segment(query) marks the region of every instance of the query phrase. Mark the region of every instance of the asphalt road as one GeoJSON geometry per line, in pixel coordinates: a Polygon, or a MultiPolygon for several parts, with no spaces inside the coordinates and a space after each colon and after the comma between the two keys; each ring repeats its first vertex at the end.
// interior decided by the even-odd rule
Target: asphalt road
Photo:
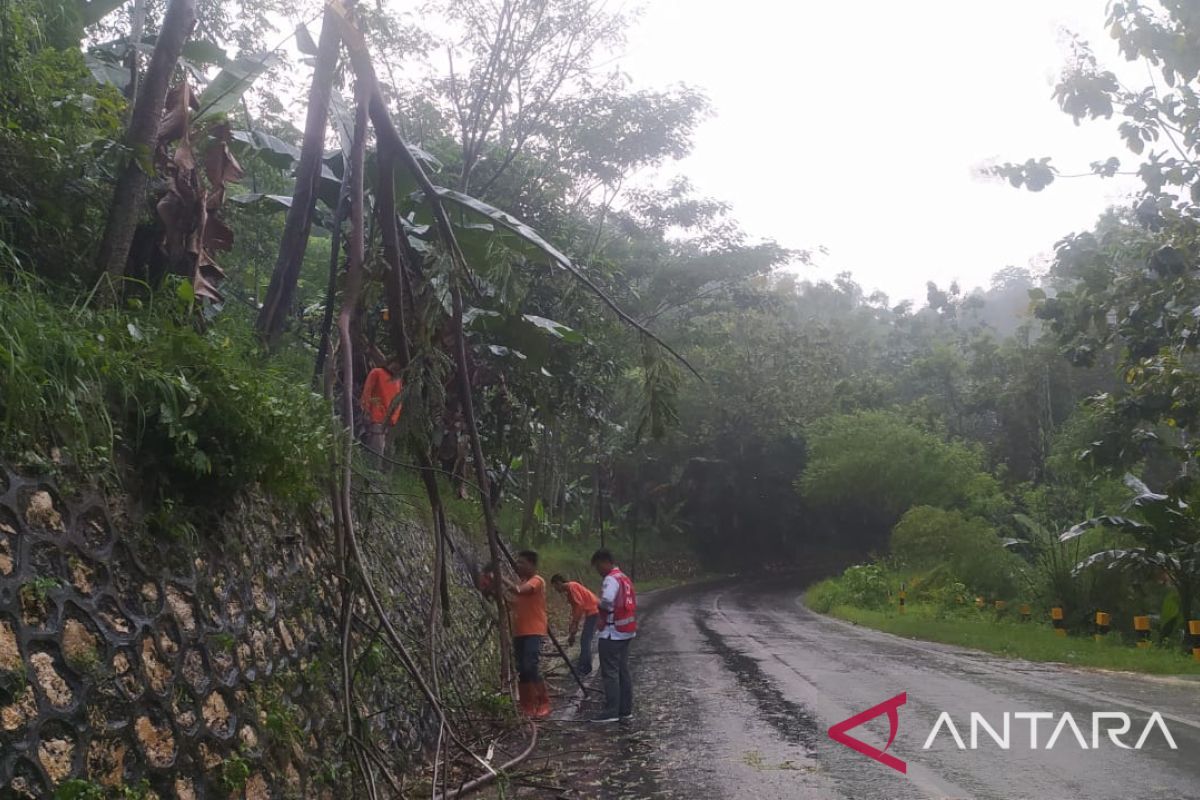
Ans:
{"type": "MultiPolygon", "coordinates": [[[[1200,684],[1188,680],[1107,673],[1003,659],[964,649],[903,639],[832,620],[809,611],[801,603],[801,587],[781,582],[771,588],[736,582],[665,593],[647,605],[633,653],[638,713],[635,726],[605,734],[616,748],[605,760],[609,773],[594,796],[619,797],[890,800],[894,798],[920,798],[1133,800],[1200,797],[1200,684]],[[906,691],[907,703],[899,709],[899,733],[888,751],[908,763],[904,775],[828,739],[829,726],[906,691]],[[1029,721],[1012,718],[1010,750],[1002,750],[981,729],[978,749],[961,749],[943,732],[928,751],[922,747],[941,711],[949,712],[966,745],[970,747],[970,712],[979,712],[999,733],[1004,712],[1052,712],[1055,718],[1038,724],[1038,750],[1030,747],[1029,721]],[[1125,743],[1135,743],[1152,711],[1160,711],[1178,748],[1172,751],[1156,728],[1140,749],[1120,749],[1100,733],[1100,747],[1092,750],[1092,712],[1127,712],[1133,723],[1125,743]],[[1065,711],[1075,719],[1089,748],[1085,751],[1067,728],[1050,751],[1045,743],[1065,711]]],[[[878,747],[887,742],[888,721],[883,715],[849,733],[878,747]]]]}

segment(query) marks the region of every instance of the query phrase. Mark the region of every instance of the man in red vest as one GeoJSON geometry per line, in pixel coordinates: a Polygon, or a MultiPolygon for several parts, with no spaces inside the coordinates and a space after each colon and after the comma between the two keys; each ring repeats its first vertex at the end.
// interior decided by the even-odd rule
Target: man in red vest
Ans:
{"type": "Polygon", "coordinates": [[[400,420],[401,406],[396,397],[401,393],[403,386],[400,376],[401,366],[398,358],[391,358],[384,367],[377,367],[369,373],[365,382],[360,403],[367,419],[368,429],[366,444],[371,453],[372,458],[380,469],[384,467],[389,431],[400,420]]]}
{"type": "Polygon", "coordinates": [[[632,680],[629,667],[629,646],[637,631],[636,612],[636,594],[632,581],[616,566],[611,551],[602,549],[595,552],[591,560],[592,565],[603,578],[599,602],[598,636],[601,673],[605,694],[605,708],[591,720],[598,723],[632,722],[633,709],[632,680]]]}

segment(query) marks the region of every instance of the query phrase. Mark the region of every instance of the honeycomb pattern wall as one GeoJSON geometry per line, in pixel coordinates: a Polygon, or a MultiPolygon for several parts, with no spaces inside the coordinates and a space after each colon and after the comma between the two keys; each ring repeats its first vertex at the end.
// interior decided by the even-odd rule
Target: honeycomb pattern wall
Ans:
{"type": "MultiPolygon", "coordinates": [[[[244,497],[210,529],[182,539],[134,534],[136,513],[82,492],[63,496],[53,481],[0,468],[0,797],[51,797],[62,782],[75,777],[105,787],[142,787],[161,799],[342,797],[350,774],[337,747],[341,736],[339,621],[341,599],[330,550],[335,536],[319,509],[304,520],[280,513],[261,497],[244,497]]],[[[426,528],[389,500],[366,496],[356,499],[372,573],[397,626],[418,653],[428,637],[433,539],[426,528]]],[[[406,675],[385,651],[373,669],[363,669],[358,700],[368,712],[374,740],[399,756],[416,754],[437,728],[431,710],[406,675]]],[[[490,616],[473,591],[465,563],[453,559],[454,604],[449,626],[439,638],[439,681],[444,691],[466,701],[484,686],[479,664],[488,658],[490,616]]],[[[370,626],[358,624],[354,640],[362,647],[370,626]]],[[[363,621],[370,616],[361,602],[353,611],[363,621]]]]}

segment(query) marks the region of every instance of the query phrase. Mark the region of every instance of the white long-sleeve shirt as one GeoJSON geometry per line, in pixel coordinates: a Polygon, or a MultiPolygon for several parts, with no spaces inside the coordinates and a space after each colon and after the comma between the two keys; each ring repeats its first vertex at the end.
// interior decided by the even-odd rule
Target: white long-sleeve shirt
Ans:
{"type": "Polygon", "coordinates": [[[632,639],[636,636],[636,632],[629,632],[625,633],[617,631],[613,623],[614,619],[613,610],[620,587],[619,581],[613,575],[608,575],[603,580],[599,605],[601,613],[605,616],[606,626],[598,633],[598,638],[609,639],[616,641],[632,639]]]}

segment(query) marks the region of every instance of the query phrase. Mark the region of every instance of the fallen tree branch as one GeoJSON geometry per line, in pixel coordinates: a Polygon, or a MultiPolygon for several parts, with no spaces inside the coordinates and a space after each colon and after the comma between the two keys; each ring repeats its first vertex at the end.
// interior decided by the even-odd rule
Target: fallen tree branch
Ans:
{"type": "Polygon", "coordinates": [[[354,736],[350,736],[349,740],[359,748],[365,756],[378,765],[385,778],[397,796],[403,797],[403,792],[399,784],[393,776],[382,756],[365,742],[354,736]]]}
{"type": "MultiPolygon", "coordinates": [[[[366,109],[370,85],[360,82],[358,88],[359,101],[356,122],[355,142],[348,169],[353,169],[350,188],[351,214],[348,274],[338,324],[343,369],[342,400],[344,419],[349,431],[338,498],[339,509],[335,511],[341,522],[341,543],[348,560],[352,557],[374,612],[378,615],[390,645],[400,658],[402,664],[433,707],[453,740],[469,755],[490,770],[490,765],[462,742],[449,724],[439,698],[430,688],[393,626],[368,574],[356,533],[352,510],[354,387],[353,373],[354,347],[350,326],[363,284],[364,242],[363,174],[367,116],[366,109]]],[[[348,661],[349,639],[349,620],[345,619],[342,633],[346,736],[354,743],[351,675],[348,661]]],[[[370,751],[356,746],[356,755],[365,785],[372,798],[377,792],[369,763],[370,751]]],[[[347,594],[343,602],[345,609],[351,595],[347,594]]]]}
{"type": "MultiPolygon", "coordinates": [[[[415,308],[405,273],[405,250],[401,237],[405,235],[398,224],[395,206],[395,154],[392,147],[381,145],[378,149],[377,213],[382,237],[384,260],[388,267],[385,277],[385,288],[389,311],[391,336],[403,370],[408,370],[411,363],[411,348],[407,332],[406,288],[410,307],[415,308]]],[[[426,492],[435,531],[434,551],[435,560],[431,593],[429,628],[429,656],[434,682],[438,680],[436,656],[440,600],[442,613],[449,617],[450,602],[446,568],[446,539],[448,535],[446,517],[436,480],[426,469],[421,470],[421,479],[426,492]]],[[[414,440],[410,449],[422,467],[431,466],[431,460],[422,443],[414,440]]]]}
{"type": "Polygon", "coordinates": [[[488,785],[497,778],[499,774],[510,770],[525,760],[533,751],[536,745],[538,729],[536,723],[529,721],[530,738],[525,750],[496,769],[489,768],[489,772],[463,784],[452,792],[435,794],[432,800],[453,800],[488,785]]]}
{"type": "MultiPolygon", "coordinates": [[[[358,80],[372,88],[370,111],[377,138],[382,146],[390,147],[392,151],[416,179],[432,209],[436,227],[455,267],[450,283],[453,312],[456,369],[460,392],[460,400],[474,457],[476,474],[491,558],[498,564],[501,556],[497,524],[485,488],[488,483],[478,428],[474,415],[470,376],[467,369],[462,297],[456,278],[469,280],[466,262],[440,197],[421,166],[399,134],[391,120],[377,83],[371,57],[362,34],[339,6],[330,5],[339,11],[342,27],[342,36],[348,48],[352,65],[358,80]]],[[[499,613],[501,681],[507,691],[512,692],[511,638],[506,601],[503,592],[495,592],[495,599],[499,613]]]]}
{"type": "Polygon", "coordinates": [[[627,313],[604,291],[573,264],[569,263],[556,262],[581,282],[623,321],[657,343],[688,369],[698,379],[704,383],[704,378],[691,363],[673,348],[627,313]]]}
{"type": "Polygon", "coordinates": [[[354,746],[355,760],[366,790],[371,798],[377,797],[377,792],[365,749],[354,735],[353,678],[350,665],[351,629],[353,586],[349,579],[349,543],[355,538],[351,491],[353,479],[354,417],[353,392],[354,388],[352,320],[363,282],[364,242],[364,181],[363,176],[367,118],[364,86],[359,84],[352,149],[346,169],[349,176],[350,218],[348,275],[338,323],[342,360],[342,408],[343,422],[347,427],[346,447],[343,458],[342,472],[337,501],[340,506],[338,516],[341,522],[340,551],[346,580],[342,603],[341,653],[343,677],[342,683],[345,737],[354,746]]]}

